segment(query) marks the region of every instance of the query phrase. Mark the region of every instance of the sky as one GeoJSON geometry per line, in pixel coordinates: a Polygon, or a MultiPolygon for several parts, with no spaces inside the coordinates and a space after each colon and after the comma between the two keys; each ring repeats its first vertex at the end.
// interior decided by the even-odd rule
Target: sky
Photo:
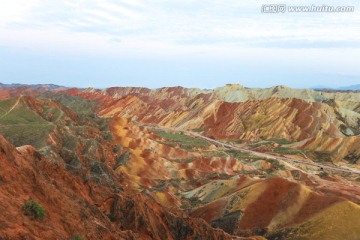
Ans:
{"type": "Polygon", "coordinates": [[[153,88],[168,86],[196,87],[209,89],[231,83],[238,83],[250,87],[268,87],[276,85],[285,85],[297,88],[315,87],[319,86],[336,87],[360,84],[360,1],[332,1],[284,0],[280,2],[289,6],[327,5],[332,6],[354,6],[355,12],[337,13],[304,12],[292,13],[261,13],[262,5],[278,3],[278,1],[260,0],[123,0],[0,0],[0,83],[25,83],[29,84],[50,83],[74,87],[89,87],[102,88],[114,86],[139,86],[153,88]]]}

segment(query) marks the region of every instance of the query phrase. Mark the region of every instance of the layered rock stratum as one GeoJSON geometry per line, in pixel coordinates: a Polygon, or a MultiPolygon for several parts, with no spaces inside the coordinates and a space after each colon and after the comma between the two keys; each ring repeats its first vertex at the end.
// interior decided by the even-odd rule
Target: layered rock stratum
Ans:
{"type": "Polygon", "coordinates": [[[10,86],[0,88],[0,197],[1,201],[0,234],[1,239],[358,239],[360,235],[360,188],[359,184],[360,128],[360,93],[355,91],[318,91],[306,89],[292,89],[282,86],[263,89],[250,89],[234,83],[213,90],[191,89],[176,87],[156,89],[117,87],[102,90],[53,88],[46,85],[38,87],[10,86]],[[39,203],[45,211],[44,219],[37,219],[24,211],[24,204],[30,200],[39,203]],[[198,137],[190,132],[216,139],[217,143],[198,137]],[[227,148],[222,142],[238,148],[227,148]],[[253,155],[250,151],[263,153],[263,155],[253,155]],[[240,152],[239,148],[252,150],[240,152]]]}

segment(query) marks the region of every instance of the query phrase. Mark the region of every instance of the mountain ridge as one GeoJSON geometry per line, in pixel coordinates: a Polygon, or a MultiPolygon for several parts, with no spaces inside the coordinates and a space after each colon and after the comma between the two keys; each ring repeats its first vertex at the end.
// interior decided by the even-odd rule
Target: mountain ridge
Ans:
{"type": "Polygon", "coordinates": [[[0,88],[0,133],[9,140],[0,137],[0,159],[3,167],[0,171],[0,199],[6,203],[11,202],[9,196],[15,193],[18,200],[12,207],[6,205],[2,210],[7,218],[0,218],[0,237],[7,239],[19,237],[34,239],[52,238],[65,239],[72,238],[71,234],[87,239],[250,239],[254,240],[299,238],[306,239],[352,239],[359,234],[358,221],[360,198],[359,177],[356,170],[360,168],[360,97],[356,92],[319,92],[312,90],[293,89],[283,86],[261,89],[249,89],[241,85],[228,84],[224,87],[208,90],[167,87],[158,89],[117,87],[99,90],[90,88],[56,90],[24,88],[0,88]],[[43,223],[30,218],[21,211],[22,205],[30,199],[41,204],[47,212],[46,218],[52,228],[60,230],[53,233],[47,232],[43,223]],[[188,130],[219,141],[217,143],[186,133],[188,130]],[[323,166],[354,169],[352,173],[339,172],[323,166]],[[338,219],[326,215],[347,216],[345,225],[338,219]],[[8,219],[16,219],[27,224],[19,228],[16,222],[8,219]],[[82,221],[90,227],[89,231],[76,221],[82,221]],[[333,228],[326,232],[323,223],[333,228]],[[290,159],[297,159],[309,164],[298,163],[290,159]],[[244,147],[251,151],[237,151],[244,147]],[[251,154],[252,151],[266,154],[251,154]],[[53,190],[56,183],[59,191],[53,190]]]}
{"type": "Polygon", "coordinates": [[[63,90],[67,88],[67,87],[62,86],[54,84],[18,84],[20,83],[5,84],[0,82],[0,88],[31,88],[38,89],[55,90],[63,90]]]}

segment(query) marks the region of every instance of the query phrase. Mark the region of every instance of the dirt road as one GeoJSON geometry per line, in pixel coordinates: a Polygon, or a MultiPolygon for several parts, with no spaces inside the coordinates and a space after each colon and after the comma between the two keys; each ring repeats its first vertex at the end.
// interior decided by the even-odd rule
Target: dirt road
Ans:
{"type": "Polygon", "coordinates": [[[194,137],[201,138],[205,140],[221,146],[237,150],[244,152],[247,152],[257,156],[265,158],[272,159],[280,160],[288,162],[292,162],[300,164],[315,166],[324,169],[329,169],[331,170],[345,172],[353,174],[360,174],[360,171],[339,167],[335,167],[321,164],[313,162],[303,161],[304,160],[290,158],[274,155],[267,153],[258,152],[253,150],[236,146],[216,140],[213,139],[194,132],[185,130],[180,130],[175,128],[171,128],[155,127],[155,129],[158,129],[164,131],[168,131],[181,132],[194,137]]]}

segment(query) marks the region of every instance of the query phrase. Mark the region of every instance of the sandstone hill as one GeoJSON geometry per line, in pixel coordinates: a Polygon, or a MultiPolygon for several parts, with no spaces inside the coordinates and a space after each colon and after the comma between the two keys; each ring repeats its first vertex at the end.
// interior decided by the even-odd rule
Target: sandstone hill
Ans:
{"type": "Polygon", "coordinates": [[[271,159],[231,149],[176,130],[189,130],[229,144],[280,157],[284,156],[310,163],[318,163],[349,169],[359,169],[360,150],[360,94],[355,91],[319,91],[304,89],[292,89],[282,86],[265,89],[251,89],[231,84],[213,90],[191,89],[176,87],[156,89],[116,87],[102,90],[90,89],[63,89],[20,87],[0,87],[0,197],[1,201],[0,238],[5,239],[332,239],[357,239],[360,235],[360,176],[287,161],[281,158],[271,159]]]}

